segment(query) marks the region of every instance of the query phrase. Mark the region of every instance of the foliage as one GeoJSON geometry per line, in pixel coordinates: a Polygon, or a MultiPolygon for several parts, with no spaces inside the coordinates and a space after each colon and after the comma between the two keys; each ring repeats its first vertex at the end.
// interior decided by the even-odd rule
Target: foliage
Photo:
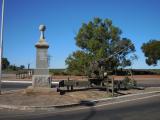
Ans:
{"type": "Polygon", "coordinates": [[[7,69],[9,67],[10,63],[7,58],[2,58],[2,70],[7,69]]]}
{"type": "MultiPolygon", "coordinates": [[[[132,69],[132,74],[135,75],[156,75],[160,74],[160,69],[132,69]]],[[[122,76],[123,75],[127,75],[127,73],[128,69],[117,69],[117,70],[112,72],[112,74],[121,75],[122,76]]]]}
{"type": "Polygon", "coordinates": [[[135,52],[135,48],[130,39],[126,38],[121,38],[122,31],[117,27],[113,25],[111,20],[107,19],[103,20],[99,18],[94,18],[93,21],[89,21],[87,24],[83,23],[78,33],[75,38],[76,42],[76,45],[82,49],[80,50],[79,50],[70,55],[69,56],[65,61],[69,71],[75,73],[77,72],[81,74],[85,74],[89,71],[88,67],[92,64],[90,63],[103,61],[103,66],[105,70],[108,69],[113,69],[119,67],[123,67],[130,66],[131,64],[131,60],[127,54],[135,52]],[[111,55],[116,55],[114,56],[111,55]]]}
{"type": "Polygon", "coordinates": [[[86,53],[83,51],[75,51],[77,52],[73,52],[73,54],[68,57],[65,62],[66,62],[67,65],[69,65],[68,68],[68,72],[73,74],[76,75],[80,75],[87,74],[88,70],[87,66],[89,65],[89,61],[91,61],[92,57],[90,54],[86,53]]]}
{"type": "Polygon", "coordinates": [[[18,69],[19,68],[15,65],[10,65],[9,68],[10,70],[17,71],[18,69]]]}
{"type": "Polygon", "coordinates": [[[148,70],[154,74],[160,75],[160,69],[149,69],[151,70],[148,70]]]}
{"type": "Polygon", "coordinates": [[[20,69],[24,69],[26,67],[24,65],[20,65],[20,69]]]}
{"type": "Polygon", "coordinates": [[[141,48],[145,56],[146,58],[147,56],[146,61],[146,63],[149,65],[154,65],[155,67],[160,59],[160,41],[156,40],[151,40],[148,42],[143,44],[141,48]]]}
{"type": "Polygon", "coordinates": [[[129,89],[134,88],[138,85],[137,84],[135,80],[128,77],[125,77],[123,80],[123,84],[125,89],[129,89]]]}
{"type": "Polygon", "coordinates": [[[2,70],[7,72],[8,71],[16,71],[20,69],[21,69],[21,70],[25,68],[25,66],[24,65],[20,65],[20,67],[19,67],[15,65],[11,65],[8,59],[6,58],[2,58],[2,70]]]}
{"type": "Polygon", "coordinates": [[[68,74],[65,69],[51,69],[49,70],[50,74],[55,75],[68,75],[68,74]]]}

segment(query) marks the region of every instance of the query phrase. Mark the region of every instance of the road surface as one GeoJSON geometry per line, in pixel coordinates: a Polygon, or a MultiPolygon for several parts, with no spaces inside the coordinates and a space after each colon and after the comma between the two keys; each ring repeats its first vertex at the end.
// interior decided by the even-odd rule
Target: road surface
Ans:
{"type": "Polygon", "coordinates": [[[111,105],[104,105],[104,104],[98,107],[99,106],[89,107],[81,107],[80,109],[78,108],[54,110],[50,111],[35,111],[37,112],[31,111],[19,111],[3,109],[0,110],[0,120],[160,120],[160,94],[157,96],[156,96],[144,99],[132,101],[125,102],[123,103],[119,103],[111,105]]]}
{"type": "Polygon", "coordinates": [[[26,87],[31,86],[31,83],[25,83],[11,82],[2,82],[2,91],[16,90],[21,89],[28,88],[26,87]]]}
{"type": "Polygon", "coordinates": [[[156,80],[152,79],[154,80],[141,80],[137,81],[138,85],[138,86],[145,87],[160,87],[160,80],[156,80]]]}

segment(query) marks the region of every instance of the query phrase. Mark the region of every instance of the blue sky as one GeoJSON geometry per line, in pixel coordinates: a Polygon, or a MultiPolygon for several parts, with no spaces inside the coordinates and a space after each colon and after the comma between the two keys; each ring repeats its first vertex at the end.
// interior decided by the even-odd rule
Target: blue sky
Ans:
{"type": "MultiPolygon", "coordinates": [[[[20,65],[24,64],[26,67],[29,62],[31,67],[35,67],[35,58],[36,50],[34,46],[39,39],[40,33],[37,27],[41,24],[44,24],[48,27],[45,33],[46,39],[50,46],[49,51],[50,56],[51,54],[50,68],[65,68],[65,59],[74,51],[78,49],[78,47],[76,47],[74,38],[79,29],[83,23],[91,20],[95,17],[99,17],[104,19],[108,18],[112,19],[114,25],[119,27],[123,32],[122,37],[126,37],[132,40],[136,47],[136,53],[139,59],[133,63],[132,68],[137,68],[141,69],[146,68],[159,68],[159,66],[153,67],[145,64],[145,58],[140,48],[141,48],[142,43],[149,41],[151,39],[156,39],[160,40],[160,0],[5,0],[5,9],[4,32],[4,57],[7,57],[12,64],[20,65]]],[[[2,0],[0,0],[0,7],[2,3],[2,0]]],[[[1,9],[0,14],[1,16],[1,9]]]]}

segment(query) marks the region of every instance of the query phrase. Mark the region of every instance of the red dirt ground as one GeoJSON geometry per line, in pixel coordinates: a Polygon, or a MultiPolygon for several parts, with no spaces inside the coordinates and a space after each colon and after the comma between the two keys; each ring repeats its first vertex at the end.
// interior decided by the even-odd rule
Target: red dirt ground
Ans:
{"type": "MultiPolygon", "coordinates": [[[[56,76],[52,76],[52,80],[54,81],[55,80],[67,80],[69,78],[71,80],[86,80],[87,78],[87,76],[60,76],[54,75],[56,76]]],[[[160,80],[160,75],[133,75],[133,78],[136,80],[144,80],[151,79],[160,80]]],[[[27,80],[31,80],[31,78],[20,79],[16,79],[16,75],[12,74],[8,74],[10,75],[6,75],[2,76],[2,80],[24,80],[22,81],[27,80]]],[[[115,80],[119,80],[124,79],[125,76],[116,76],[114,75],[109,77],[114,77],[115,80]]]]}

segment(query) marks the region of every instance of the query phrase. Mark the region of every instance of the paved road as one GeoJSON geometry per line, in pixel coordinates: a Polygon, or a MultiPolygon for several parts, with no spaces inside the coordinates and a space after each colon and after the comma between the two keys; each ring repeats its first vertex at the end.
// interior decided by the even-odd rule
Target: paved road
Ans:
{"type": "Polygon", "coordinates": [[[160,80],[156,80],[152,79],[154,80],[141,80],[137,81],[138,85],[138,86],[145,87],[160,87],[160,80]]]}
{"type": "Polygon", "coordinates": [[[2,109],[0,111],[0,120],[160,120],[160,95],[154,97],[141,100],[137,100],[123,103],[120,103],[112,105],[103,105],[100,107],[95,107],[97,106],[91,107],[82,107],[80,110],[72,108],[72,110],[67,109],[68,111],[61,110],[45,111],[35,111],[37,112],[31,111],[17,111],[2,109]]]}
{"type": "Polygon", "coordinates": [[[16,83],[6,82],[2,82],[2,91],[16,90],[21,89],[28,88],[26,87],[31,86],[31,83],[16,83]]]}

